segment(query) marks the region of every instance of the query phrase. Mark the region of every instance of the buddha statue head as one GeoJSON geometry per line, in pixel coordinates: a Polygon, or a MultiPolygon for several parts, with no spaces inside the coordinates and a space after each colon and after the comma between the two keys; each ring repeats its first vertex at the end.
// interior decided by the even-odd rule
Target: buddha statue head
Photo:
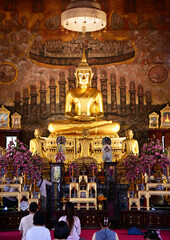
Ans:
{"type": "Polygon", "coordinates": [[[39,138],[41,136],[40,129],[36,128],[34,132],[34,134],[35,138],[39,138]]]}
{"type": "Polygon", "coordinates": [[[132,130],[130,129],[129,129],[125,131],[126,138],[129,139],[133,139],[133,135],[134,135],[132,130]]]}
{"type": "Polygon", "coordinates": [[[79,65],[76,69],[76,73],[75,74],[77,81],[77,87],[82,88],[87,88],[91,87],[91,81],[93,77],[92,68],[88,65],[87,60],[86,58],[84,48],[83,51],[83,55],[81,61],[79,65]]]}

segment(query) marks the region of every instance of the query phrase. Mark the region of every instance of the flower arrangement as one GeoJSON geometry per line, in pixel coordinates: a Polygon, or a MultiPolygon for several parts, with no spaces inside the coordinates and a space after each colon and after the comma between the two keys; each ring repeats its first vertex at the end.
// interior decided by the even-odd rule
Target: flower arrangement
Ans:
{"type": "Polygon", "coordinates": [[[154,138],[149,141],[150,142],[144,144],[142,150],[141,154],[138,156],[132,155],[134,154],[129,154],[125,159],[124,164],[126,172],[126,176],[127,180],[136,180],[141,177],[144,173],[148,173],[148,175],[150,175],[152,170],[153,170],[156,165],[159,166],[161,172],[163,173],[165,169],[169,166],[170,166],[170,161],[164,152],[163,153],[163,148],[159,139],[154,138]]]}
{"type": "MultiPolygon", "coordinates": [[[[150,172],[151,170],[152,172],[152,170],[156,164],[159,165],[160,168],[162,172],[164,171],[166,167],[170,165],[170,161],[167,156],[163,151],[163,148],[159,139],[156,139],[155,136],[152,140],[147,143],[144,144],[142,150],[141,154],[140,155],[140,162],[144,170],[144,172],[148,172],[148,168],[150,172]]],[[[151,175],[150,174],[151,172],[147,174],[151,175]]]]}
{"type": "Polygon", "coordinates": [[[138,179],[139,175],[141,175],[143,173],[143,169],[141,165],[140,166],[140,161],[139,157],[133,154],[129,154],[124,160],[124,164],[126,173],[126,179],[129,180],[133,180],[131,179],[135,180],[138,179]]]}
{"type": "Polygon", "coordinates": [[[57,145],[57,153],[55,157],[56,162],[60,163],[64,163],[65,161],[65,155],[66,149],[65,145],[61,144],[57,145]]]}
{"type": "Polygon", "coordinates": [[[56,154],[55,159],[57,163],[64,163],[65,161],[65,154],[61,152],[60,152],[56,154]]]}
{"type": "Polygon", "coordinates": [[[6,173],[9,166],[13,166],[12,167],[14,170],[16,176],[18,176],[19,169],[20,170],[21,170],[23,174],[28,175],[33,180],[31,181],[38,180],[39,180],[41,176],[42,160],[39,155],[32,155],[31,151],[27,149],[29,148],[28,147],[18,140],[16,140],[16,146],[13,141],[10,142],[6,151],[5,155],[0,157],[0,167],[4,169],[4,173],[6,173]]]}

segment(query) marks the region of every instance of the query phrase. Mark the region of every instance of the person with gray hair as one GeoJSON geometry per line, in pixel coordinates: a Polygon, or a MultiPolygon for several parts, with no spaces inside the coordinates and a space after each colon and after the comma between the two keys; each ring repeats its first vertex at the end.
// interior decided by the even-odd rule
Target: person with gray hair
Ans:
{"type": "Polygon", "coordinates": [[[103,217],[100,223],[101,229],[101,230],[96,232],[96,233],[93,234],[92,239],[93,240],[119,240],[119,238],[116,232],[113,231],[109,229],[110,225],[109,218],[107,217],[103,217]]]}

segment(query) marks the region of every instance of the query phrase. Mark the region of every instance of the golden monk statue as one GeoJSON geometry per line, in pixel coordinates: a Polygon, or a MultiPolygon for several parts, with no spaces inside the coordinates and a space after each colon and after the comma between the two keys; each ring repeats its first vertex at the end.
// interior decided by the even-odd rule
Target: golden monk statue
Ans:
{"type": "Polygon", "coordinates": [[[102,120],[100,119],[104,116],[103,107],[103,101],[101,92],[96,89],[91,87],[91,81],[93,77],[92,69],[89,66],[86,59],[84,51],[83,52],[83,56],[81,62],[77,68],[75,74],[77,82],[77,88],[69,90],[66,96],[65,112],[65,116],[69,119],[60,121],[55,121],[49,124],[48,129],[52,134],[64,134],[62,135],[73,134],[80,135],[84,129],[88,129],[90,134],[99,135],[106,135],[113,136],[117,137],[117,134],[120,128],[119,123],[113,123],[112,121],[102,120]]]}
{"type": "Polygon", "coordinates": [[[30,140],[30,150],[32,153],[32,155],[38,155],[42,158],[46,158],[46,156],[44,154],[46,150],[46,144],[45,140],[41,138],[40,130],[39,129],[35,129],[34,134],[35,138],[30,140]]]}
{"type": "Polygon", "coordinates": [[[139,153],[139,149],[138,142],[137,140],[133,139],[133,135],[134,135],[132,130],[130,129],[129,129],[125,131],[126,139],[122,141],[122,151],[123,155],[122,158],[124,158],[130,154],[133,153],[135,155],[137,155],[139,153]]]}

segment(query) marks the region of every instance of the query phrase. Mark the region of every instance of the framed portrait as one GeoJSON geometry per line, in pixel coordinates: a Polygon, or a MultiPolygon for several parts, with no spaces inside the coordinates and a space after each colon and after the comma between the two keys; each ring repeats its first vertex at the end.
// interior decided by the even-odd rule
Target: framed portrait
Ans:
{"type": "Polygon", "coordinates": [[[170,128],[170,107],[168,103],[167,106],[163,108],[160,112],[161,112],[161,128],[170,128]]]}
{"type": "Polygon", "coordinates": [[[12,129],[21,129],[21,115],[16,112],[15,113],[11,115],[12,123],[12,129]]]}
{"type": "Polygon", "coordinates": [[[1,146],[0,147],[0,157],[3,156],[4,156],[5,152],[5,148],[1,146]]]}
{"type": "Polygon", "coordinates": [[[0,129],[10,129],[10,121],[9,114],[10,116],[10,111],[7,109],[2,105],[2,107],[0,109],[0,129]]]}
{"type": "Polygon", "coordinates": [[[159,128],[159,115],[155,112],[154,112],[150,114],[149,117],[149,128],[159,128]]]}
{"type": "Polygon", "coordinates": [[[61,176],[61,167],[56,165],[52,165],[51,168],[51,182],[55,183],[56,181],[56,183],[59,182],[60,182],[61,176]]]}

